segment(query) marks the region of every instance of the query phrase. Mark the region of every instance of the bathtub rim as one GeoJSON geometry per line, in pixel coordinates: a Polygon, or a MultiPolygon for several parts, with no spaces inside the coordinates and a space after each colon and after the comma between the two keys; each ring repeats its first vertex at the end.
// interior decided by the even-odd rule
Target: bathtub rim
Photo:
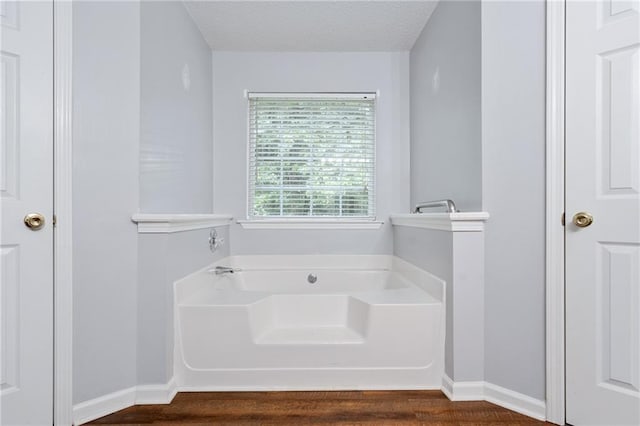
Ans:
{"type": "Polygon", "coordinates": [[[446,281],[439,277],[405,260],[393,255],[231,255],[218,260],[175,281],[172,286],[173,305],[175,306],[187,296],[183,295],[187,290],[184,284],[199,277],[209,277],[211,273],[207,271],[218,266],[228,266],[248,270],[263,270],[267,271],[282,270],[306,270],[313,269],[318,271],[335,269],[353,271],[379,270],[384,269],[398,273],[416,287],[426,292],[436,300],[446,306],[446,281]],[[247,267],[247,261],[254,263],[247,267]]]}

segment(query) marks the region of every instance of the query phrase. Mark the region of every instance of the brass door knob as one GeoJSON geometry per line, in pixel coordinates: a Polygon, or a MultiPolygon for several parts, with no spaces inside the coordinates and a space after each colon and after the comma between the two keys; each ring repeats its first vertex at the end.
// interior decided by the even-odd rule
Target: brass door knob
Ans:
{"type": "Polygon", "coordinates": [[[577,226],[582,228],[587,227],[592,224],[593,220],[593,219],[592,215],[586,212],[578,212],[580,213],[576,213],[573,217],[573,223],[577,226]]]}
{"type": "Polygon", "coordinates": [[[43,215],[39,213],[29,213],[24,218],[24,222],[26,226],[32,230],[39,230],[44,227],[45,223],[45,219],[43,215]]]}

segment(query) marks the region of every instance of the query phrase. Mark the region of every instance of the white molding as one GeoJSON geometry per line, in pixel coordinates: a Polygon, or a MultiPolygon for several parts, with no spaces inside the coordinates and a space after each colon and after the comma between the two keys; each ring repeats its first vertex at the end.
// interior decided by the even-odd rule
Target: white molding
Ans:
{"type": "Polygon", "coordinates": [[[538,420],[545,421],[546,415],[546,411],[545,402],[517,392],[489,383],[485,383],[484,390],[484,399],[489,402],[538,420]]]}
{"type": "MultiPolygon", "coordinates": [[[[141,385],[114,392],[106,395],[77,404],[73,408],[73,424],[77,426],[135,405],[156,404],[170,404],[178,391],[174,377],[167,384],[155,385],[141,385]]],[[[72,424],[70,422],[63,424],[72,424]]]]}
{"type": "Polygon", "coordinates": [[[262,220],[239,220],[236,222],[245,229],[352,229],[356,230],[373,229],[380,229],[384,223],[383,221],[361,220],[337,219],[266,219],[262,220]]]}
{"type": "Polygon", "coordinates": [[[453,382],[451,378],[445,373],[446,374],[443,374],[441,390],[449,400],[453,401],[454,395],[453,386],[453,382]]]}
{"type": "Polygon", "coordinates": [[[546,416],[546,411],[545,402],[517,392],[484,381],[454,382],[445,374],[442,380],[442,391],[449,400],[456,401],[479,401],[483,400],[536,419],[544,421],[546,416]]]}
{"type": "Polygon", "coordinates": [[[397,226],[403,226],[439,230],[454,232],[482,232],[484,229],[484,224],[489,218],[489,213],[485,212],[458,212],[454,213],[424,213],[402,214],[393,214],[390,216],[392,225],[397,226]]]}
{"type": "Polygon", "coordinates": [[[546,133],[546,353],[546,416],[549,422],[563,425],[565,421],[565,375],[564,268],[564,228],[561,224],[561,216],[564,211],[565,184],[564,179],[564,121],[565,95],[564,91],[565,71],[565,0],[546,2],[547,18],[547,44],[546,133]]]}
{"type": "Polygon", "coordinates": [[[178,391],[175,378],[172,378],[167,384],[161,385],[141,385],[137,386],[136,391],[135,404],[139,405],[152,404],[169,404],[174,398],[178,391]]]}
{"type": "Polygon", "coordinates": [[[216,214],[133,214],[132,221],[138,224],[138,233],[170,233],[201,229],[222,226],[227,226],[231,224],[232,219],[232,215],[216,214]]]}
{"type": "Polygon", "coordinates": [[[123,409],[134,406],[136,398],[136,387],[132,387],[123,390],[114,392],[100,397],[77,404],[73,407],[73,413],[74,425],[78,426],[123,409]]]}
{"type": "Polygon", "coordinates": [[[443,375],[441,391],[452,401],[479,401],[484,400],[484,389],[485,383],[481,381],[455,382],[446,374],[443,375]]]}
{"type": "Polygon", "coordinates": [[[53,408],[55,424],[63,425],[72,424],[72,337],[73,331],[72,320],[73,290],[72,283],[72,127],[72,6],[72,2],[55,0],[53,4],[54,16],[54,157],[54,213],[57,221],[54,230],[54,394],[53,408]]]}
{"type": "MultiPolygon", "coordinates": [[[[153,404],[170,404],[177,392],[210,391],[214,390],[223,391],[241,391],[274,390],[273,387],[250,386],[246,387],[229,387],[221,386],[213,388],[187,387],[177,387],[174,377],[166,385],[143,385],[118,391],[90,400],[77,404],[73,408],[74,425],[80,425],[134,405],[153,404]]],[[[445,374],[442,380],[442,391],[451,401],[467,401],[484,400],[530,417],[540,420],[545,420],[545,402],[541,401],[520,393],[489,383],[481,381],[463,382],[454,382],[445,374]]],[[[432,389],[424,386],[405,386],[401,388],[412,389],[432,389]]],[[[379,386],[374,389],[397,389],[397,386],[379,386]]],[[[299,390],[314,390],[310,388],[302,386],[299,390]]],[[[367,385],[366,389],[373,389],[367,385]]]]}

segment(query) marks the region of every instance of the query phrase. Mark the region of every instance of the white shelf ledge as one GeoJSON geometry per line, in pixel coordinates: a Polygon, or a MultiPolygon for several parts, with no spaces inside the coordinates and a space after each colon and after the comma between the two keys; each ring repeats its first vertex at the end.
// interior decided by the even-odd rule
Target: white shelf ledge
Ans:
{"type": "Polygon", "coordinates": [[[331,219],[266,219],[264,220],[238,220],[237,223],[241,225],[244,229],[351,229],[355,230],[372,229],[380,229],[384,222],[380,221],[365,220],[331,219]]]}
{"type": "Polygon", "coordinates": [[[403,214],[393,214],[390,216],[392,225],[397,226],[403,226],[457,232],[480,232],[484,230],[484,224],[488,219],[490,215],[486,212],[457,212],[455,213],[425,213],[403,214]]]}
{"type": "Polygon", "coordinates": [[[222,226],[229,226],[233,218],[231,215],[217,214],[136,214],[132,216],[132,221],[138,224],[138,233],[170,233],[201,229],[222,226]]]}

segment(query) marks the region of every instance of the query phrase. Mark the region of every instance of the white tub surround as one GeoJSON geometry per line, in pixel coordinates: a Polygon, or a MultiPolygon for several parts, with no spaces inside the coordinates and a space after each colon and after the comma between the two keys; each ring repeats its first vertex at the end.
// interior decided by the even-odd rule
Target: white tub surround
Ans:
{"type": "Polygon", "coordinates": [[[230,225],[233,218],[231,215],[221,214],[149,214],[139,213],[132,216],[132,221],[138,224],[138,233],[169,233],[223,226],[230,225]]]}
{"type": "Polygon", "coordinates": [[[177,282],[175,286],[176,337],[174,371],[180,391],[247,390],[411,389],[440,389],[444,367],[445,297],[444,282],[406,262],[391,256],[347,256],[297,255],[291,256],[234,256],[226,258],[177,282]],[[233,273],[217,274],[211,269],[221,265],[233,268],[233,273]]]}
{"type": "MultiPolygon", "coordinates": [[[[391,215],[391,221],[394,227],[395,254],[437,274],[447,281],[447,332],[445,372],[455,386],[455,382],[474,383],[484,382],[484,225],[490,215],[485,212],[466,212],[464,213],[428,213],[391,215]],[[399,228],[411,227],[411,233],[399,228]]],[[[484,399],[480,392],[478,399],[484,399]]]]}

